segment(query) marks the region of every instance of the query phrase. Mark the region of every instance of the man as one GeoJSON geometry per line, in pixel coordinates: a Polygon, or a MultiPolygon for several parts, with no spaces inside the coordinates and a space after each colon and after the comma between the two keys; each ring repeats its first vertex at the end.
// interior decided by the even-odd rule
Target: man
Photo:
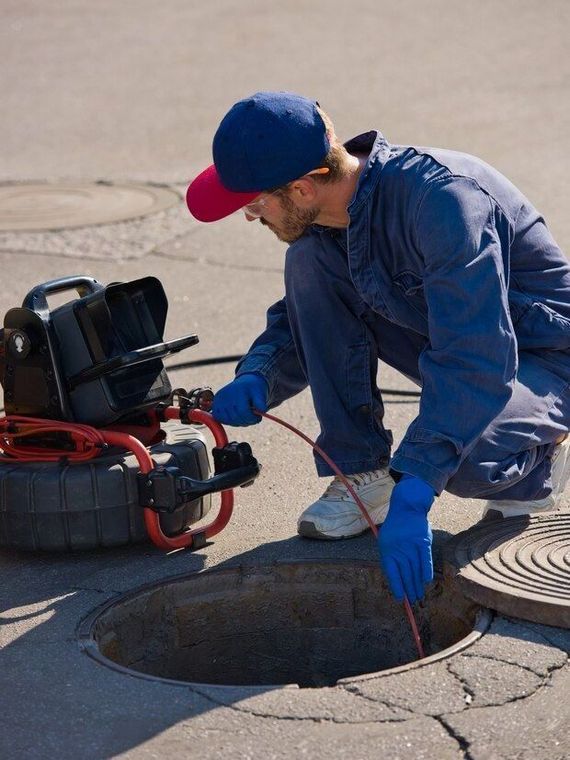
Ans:
{"type": "MultiPolygon", "coordinates": [[[[435,496],[445,490],[460,496],[486,499],[485,514],[496,517],[544,512],[556,508],[570,471],[566,434],[570,426],[570,266],[535,209],[519,190],[493,168],[471,156],[446,150],[390,145],[378,131],[369,131],[341,145],[331,122],[316,102],[290,93],[262,92],[236,103],[221,122],[213,141],[214,163],[193,181],[186,196],[190,212],[201,221],[214,221],[242,208],[248,222],[257,220],[289,244],[285,266],[285,298],[268,310],[267,327],[237,366],[236,379],[216,393],[212,415],[224,424],[249,425],[261,420],[252,410],[272,408],[309,385],[321,428],[318,443],[349,477],[377,524],[383,523],[379,540],[382,563],[395,598],[420,599],[432,577],[431,532],[427,515],[435,496]],[[382,426],[383,406],[376,379],[378,357],[422,386],[419,412],[390,460],[391,434],[382,426]]],[[[360,534],[368,526],[347,490],[335,477],[321,498],[304,510],[297,525],[301,536],[336,539],[360,534]]],[[[333,474],[318,457],[315,464],[320,477],[333,474]]]]}

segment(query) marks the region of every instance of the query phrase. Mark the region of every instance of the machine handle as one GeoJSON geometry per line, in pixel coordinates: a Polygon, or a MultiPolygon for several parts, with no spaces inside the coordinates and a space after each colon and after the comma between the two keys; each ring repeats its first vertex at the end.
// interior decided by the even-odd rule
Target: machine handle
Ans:
{"type": "Polygon", "coordinates": [[[163,358],[170,354],[178,352],[199,342],[198,336],[193,334],[165,342],[137,349],[115,357],[82,370],[68,379],[68,387],[70,391],[84,383],[90,382],[115,371],[153,360],[163,358]]]}
{"type": "MultiPolygon", "coordinates": [[[[179,468],[170,466],[162,467],[156,467],[150,473],[138,475],[139,501],[141,505],[154,511],[171,513],[182,507],[187,503],[211,494],[249,485],[256,479],[260,471],[260,465],[251,454],[251,450],[247,444],[240,444],[249,448],[249,454],[243,457],[245,464],[222,472],[217,472],[207,480],[199,480],[180,474],[179,468]]],[[[241,445],[233,443],[227,446],[232,447],[241,445]]]]}
{"type": "Polygon", "coordinates": [[[44,316],[49,315],[49,308],[46,296],[70,290],[76,290],[80,297],[93,293],[104,288],[103,285],[93,278],[87,276],[77,275],[54,279],[33,288],[25,297],[22,306],[44,316]]]}

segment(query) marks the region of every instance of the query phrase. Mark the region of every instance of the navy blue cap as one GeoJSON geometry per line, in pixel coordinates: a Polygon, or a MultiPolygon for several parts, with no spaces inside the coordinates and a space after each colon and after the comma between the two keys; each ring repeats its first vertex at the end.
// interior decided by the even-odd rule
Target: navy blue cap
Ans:
{"type": "Polygon", "coordinates": [[[214,164],[199,175],[189,186],[186,197],[189,211],[201,221],[213,221],[224,217],[251,202],[259,193],[288,183],[319,167],[330,149],[330,145],[323,120],[318,111],[316,101],[287,92],[259,92],[235,104],[220,123],[213,140],[214,164]]]}

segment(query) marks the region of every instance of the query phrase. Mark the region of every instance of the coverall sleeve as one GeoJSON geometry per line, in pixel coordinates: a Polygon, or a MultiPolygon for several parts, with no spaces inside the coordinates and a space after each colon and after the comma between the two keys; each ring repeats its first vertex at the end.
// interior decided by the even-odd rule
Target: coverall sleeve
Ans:
{"type": "Polygon", "coordinates": [[[258,373],[264,377],[269,387],[269,408],[274,407],[303,390],[307,385],[306,377],[300,364],[291,331],[287,310],[286,298],[282,298],[268,309],[266,329],[254,342],[245,356],[241,359],[236,368],[236,376],[247,373],[258,373]]]}
{"type": "Polygon", "coordinates": [[[517,368],[517,346],[508,306],[508,285],[509,225],[496,203],[470,178],[452,177],[437,182],[426,191],[419,205],[416,220],[415,241],[425,267],[424,291],[428,312],[429,343],[420,356],[419,368],[423,384],[419,412],[394,455],[391,465],[395,471],[414,475],[426,481],[439,493],[477,442],[484,430],[503,408],[511,396],[517,368]]]}

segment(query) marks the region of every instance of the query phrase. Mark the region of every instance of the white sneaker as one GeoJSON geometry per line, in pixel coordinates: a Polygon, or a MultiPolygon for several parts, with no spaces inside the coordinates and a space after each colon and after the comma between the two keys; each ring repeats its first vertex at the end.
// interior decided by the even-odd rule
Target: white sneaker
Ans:
{"type": "MultiPolygon", "coordinates": [[[[369,525],[349,491],[339,478],[335,476],[320,499],[309,506],[298,518],[298,534],[305,537],[334,540],[356,536],[368,529],[369,525]]],[[[394,482],[387,468],[346,476],[376,525],[383,522],[388,511],[389,502],[394,482]]]]}
{"type": "Polygon", "coordinates": [[[537,515],[558,510],[561,499],[570,477],[570,436],[567,436],[554,450],[552,457],[551,473],[552,485],[552,491],[550,495],[541,500],[529,501],[488,501],[485,505],[482,517],[488,519],[526,515],[537,515]]]}

